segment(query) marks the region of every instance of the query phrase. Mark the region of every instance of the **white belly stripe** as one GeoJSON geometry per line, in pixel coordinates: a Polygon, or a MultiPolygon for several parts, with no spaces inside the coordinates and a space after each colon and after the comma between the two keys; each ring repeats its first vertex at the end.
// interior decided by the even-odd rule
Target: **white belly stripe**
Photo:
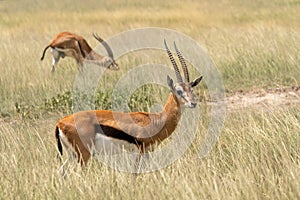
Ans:
{"type": "Polygon", "coordinates": [[[97,152],[98,153],[111,155],[113,154],[117,154],[121,153],[125,151],[129,151],[131,152],[138,151],[136,145],[129,143],[126,141],[124,141],[117,139],[112,138],[99,133],[97,133],[95,139],[95,149],[97,152]]]}

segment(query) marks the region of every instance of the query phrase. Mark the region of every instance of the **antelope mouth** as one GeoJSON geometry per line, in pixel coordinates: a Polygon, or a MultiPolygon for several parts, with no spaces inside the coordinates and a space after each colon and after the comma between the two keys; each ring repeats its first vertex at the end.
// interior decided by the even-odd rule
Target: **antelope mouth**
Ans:
{"type": "Polygon", "coordinates": [[[117,71],[120,69],[118,65],[118,64],[113,61],[113,63],[111,63],[108,67],[108,69],[112,70],[117,71]]]}
{"type": "Polygon", "coordinates": [[[191,109],[196,107],[197,105],[197,103],[187,103],[186,102],[185,107],[190,108],[191,108],[191,109]]]}

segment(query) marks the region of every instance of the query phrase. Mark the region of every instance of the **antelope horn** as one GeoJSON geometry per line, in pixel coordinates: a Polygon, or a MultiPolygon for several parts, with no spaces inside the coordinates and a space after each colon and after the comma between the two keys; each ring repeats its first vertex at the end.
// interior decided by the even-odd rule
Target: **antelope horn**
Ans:
{"type": "Polygon", "coordinates": [[[105,41],[99,36],[95,33],[93,33],[94,38],[100,42],[104,47],[106,50],[108,54],[108,56],[114,60],[113,52],[112,51],[110,47],[107,43],[106,41],[105,41]]]}
{"type": "Polygon", "coordinates": [[[176,45],[175,41],[174,40],[174,45],[176,52],[181,64],[184,74],[185,80],[186,82],[190,82],[189,79],[189,75],[186,63],[183,57],[182,56],[181,52],[179,51],[176,45]]]}
{"type": "Polygon", "coordinates": [[[167,51],[167,53],[171,61],[174,68],[178,83],[179,82],[183,82],[182,79],[179,69],[171,52],[168,47],[165,38],[164,40],[164,44],[167,51]]]}

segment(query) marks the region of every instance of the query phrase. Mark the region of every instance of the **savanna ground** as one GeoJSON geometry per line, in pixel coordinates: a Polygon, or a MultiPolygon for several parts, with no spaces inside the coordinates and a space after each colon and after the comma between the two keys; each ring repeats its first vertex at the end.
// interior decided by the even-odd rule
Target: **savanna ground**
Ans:
{"type": "MultiPolygon", "coordinates": [[[[0,1],[0,115],[0,199],[123,199],[300,199],[300,116],[299,112],[300,42],[300,0],[210,1],[99,1],[32,1],[0,1]],[[164,169],[150,173],[135,175],[116,171],[93,159],[84,170],[77,169],[69,172],[65,180],[58,171],[60,164],[56,158],[57,152],[53,132],[56,121],[63,116],[72,113],[72,90],[77,71],[75,63],[72,59],[65,59],[60,62],[55,74],[51,76],[51,61],[49,51],[44,61],[39,61],[43,48],[47,45],[55,34],[66,30],[83,35],[94,48],[97,44],[90,34],[95,31],[105,38],[135,28],[154,27],[174,29],[190,36],[203,46],[214,61],[223,79],[228,98],[228,110],[225,123],[218,142],[207,157],[199,159],[198,154],[210,120],[210,104],[208,92],[204,81],[195,91],[198,97],[201,117],[196,135],[191,146],[179,160],[164,169]]],[[[166,56],[154,56],[157,52],[151,52],[147,55],[143,52],[138,52],[119,58],[120,71],[107,71],[101,79],[95,101],[97,108],[102,109],[110,108],[111,100],[110,96],[115,84],[121,76],[138,65],[149,61],[170,64],[166,56]]],[[[163,103],[167,97],[168,90],[154,85],[149,85],[138,90],[130,97],[129,106],[132,110],[148,110],[155,103],[163,103]]],[[[198,76],[196,72],[191,74],[192,78],[198,76]]]]}

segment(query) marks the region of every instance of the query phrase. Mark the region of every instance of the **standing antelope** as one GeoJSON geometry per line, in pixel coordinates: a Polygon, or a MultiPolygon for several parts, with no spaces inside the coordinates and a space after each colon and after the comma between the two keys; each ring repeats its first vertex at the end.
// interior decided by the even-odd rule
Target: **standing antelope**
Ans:
{"type": "Polygon", "coordinates": [[[178,67],[172,54],[167,45],[166,41],[164,41],[165,47],[172,63],[175,71],[178,83],[174,84],[172,79],[167,74],[167,83],[170,89],[170,94],[166,103],[162,111],[158,113],[136,112],[125,113],[108,110],[101,110],[81,111],[65,117],[58,121],[55,130],[55,134],[60,154],[62,155],[63,151],[63,147],[69,151],[76,152],[78,160],[82,165],[86,164],[90,157],[94,151],[99,152],[103,149],[103,145],[108,142],[115,143],[113,142],[121,141],[133,144],[139,149],[140,155],[155,143],[159,143],[171,135],[174,131],[180,119],[183,107],[191,108],[195,108],[197,104],[197,100],[193,92],[192,88],[200,83],[202,76],[190,82],[188,70],[185,62],[174,41],[174,46],[184,72],[184,80],[183,80],[178,67]]]}
{"type": "Polygon", "coordinates": [[[62,32],[57,34],[49,45],[45,47],[41,59],[42,61],[44,58],[44,56],[48,48],[51,47],[51,50],[53,58],[52,69],[52,73],[54,73],[56,67],[60,59],[66,56],[71,57],[75,59],[78,65],[78,71],[82,70],[83,62],[93,63],[101,66],[106,67],[112,70],[119,70],[118,64],[114,61],[113,53],[110,47],[104,40],[94,33],[93,35],[105,48],[109,56],[103,56],[96,53],[89,45],[85,39],[81,36],[68,32],[62,32]]]}

